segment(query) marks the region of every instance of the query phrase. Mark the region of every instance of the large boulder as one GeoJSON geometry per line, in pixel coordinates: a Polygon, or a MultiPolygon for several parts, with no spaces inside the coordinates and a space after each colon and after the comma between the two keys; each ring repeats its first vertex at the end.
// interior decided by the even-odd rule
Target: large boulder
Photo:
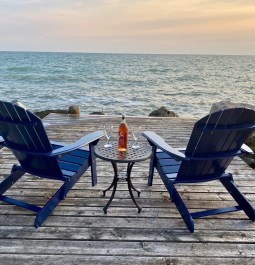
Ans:
{"type": "Polygon", "coordinates": [[[71,105],[70,107],[69,105],[68,114],[73,114],[80,115],[80,106],[78,105],[71,105]]]}
{"type": "Polygon", "coordinates": [[[214,103],[211,108],[210,111],[210,113],[216,112],[216,111],[225,109],[230,108],[237,108],[241,107],[241,108],[243,107],[253,109],[255,110],[255,106],[250,104],[242,103],[236,103],[229,101],[219,101],[221,102],[214,103]]]}
{"type": "MultiPolygon", "coordinates": [[[[212,113],[219,110],[230,108],[234,108],[243,107],[255,110],[255,106],[250,104],[240,103],[234,103],[230,101],[219,101],[221,102],[214,103],[211,108],[210,113],[212,113]]],[[[253,131],[247,139],[245,143],[255,152],[255,130],[253,130],[253,131]]],[[[248,155],[242,157],[245,162],[250,166],[253,168],[255,168],[255,155],[248,155]]]]}
{"type": "Polygon", "coordinates": [[[156,110],[152,111],[149,115],[149,116],[160,117],[178,117],[178,115],[174,112],[169,110],[163,106],[162,107],[156,110]]]}

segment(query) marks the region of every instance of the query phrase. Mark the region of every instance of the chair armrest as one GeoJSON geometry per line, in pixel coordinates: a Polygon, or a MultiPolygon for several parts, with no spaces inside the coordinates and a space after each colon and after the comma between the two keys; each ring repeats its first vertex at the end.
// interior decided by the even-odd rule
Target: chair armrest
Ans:
{"type": "Polygon", "coordinates": [[[151,131],[145,131],[141,134],[149,141],[150,144],[155,146],[165,152],[178,159],[185,160],[186,158],[186,156],[182,153],[176,149],[167,144],[162,137],[151,131]]]}
{"type": "Polygon", "coordinates": [[[88,145],[88,144],[97,140],[103,136],[105,136],[104,135],[103,131],[95,131],[81,138],[77,141],[71,144],[67,144],[64,146],[56,149],[48,153],[47,155],[51,157],[54,156],[60,156],[75,150],[80,148],[84,146],[84,145],[88,145]]]}
{"type": "MultiPolygon", "coordinates": [[[[56,141],[50,140],[50,142],[52,146],[53,148],[54,146],[54,150],[59,149],[57,148],[61,148],[67,145],[67,143],[63,142],[56,141]]],[[[89,151],[89,146],[87,145],[82,147],[78,149],[80,149],[84,150],[89,151]]]]}
{"type": "Polygon", "coordinates": [[[241,151],[245,154],[254,154],[253,150],[248,146],[245,144],[243,144],[240,149],[241,149],[241,151]]]}

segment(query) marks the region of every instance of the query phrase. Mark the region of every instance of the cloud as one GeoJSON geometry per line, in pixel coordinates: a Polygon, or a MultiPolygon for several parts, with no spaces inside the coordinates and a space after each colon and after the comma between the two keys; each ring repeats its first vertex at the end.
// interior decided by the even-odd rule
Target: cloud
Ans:
{"type": "MultiPolygon", "coordinates": [[[[42,47],[43,44],[48,47],[52,44],[61,47],[70,49],[72,45],[78,50],[86,49],[91,45],[91,49],[99,50],[106,46],[120,51],[124,45],[135,51],[144,49],[150,51],[154,49],[158,51],[162,48],[165,53],[168,45],[170,53],[174,47],[190,47],[191,51],[196,47],[206,46],[211,47],[213,43],[225,42],[221,44],[226,47],[234,41],[241,43],[239,49],[243,44],[243,50],[247,51],[246,47],[255,44],[255,0],[249,0],[177,0],[88,0],[84,1],[58,0],[53,1],[47,0],[0,0],[0,25],[1,43],[13,43],[16,39],[17,47],[22,43],[31,43],[30,47],[42,47]]],[[[254,52],[254,48],[249,48],[249,52],[254,52]]],[[[4,45],[0,43],[0,50],[4,45]]]]}

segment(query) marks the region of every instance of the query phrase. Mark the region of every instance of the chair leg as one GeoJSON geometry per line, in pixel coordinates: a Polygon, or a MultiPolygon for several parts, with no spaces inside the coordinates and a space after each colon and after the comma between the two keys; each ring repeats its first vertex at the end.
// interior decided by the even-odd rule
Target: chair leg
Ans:
{"type": "Polygon", "coordinates": [[[67,194],[71,189],[74,185],[80,178],[83,174],[82,173],[86,170],[81,170],[81,172],[80,172],[69,179],[67,179],[61,187],[56,192],[52,197],[38,213],[36,217],[35,222],[34,224],[36,228],[40,227],[46,219],[52,212],[60,202],[61,201],[65,198],[67,194]]]}
{"type": "Polygon", "coordinates": [[[89,144],[90,152],[90,160],[91,172],[92,186],[95,186],[97,183],[97,179],[96,162],[96,157],[94,153],[94,149],[96,144],[98,141],[94,141],[96,142],[93,142],[89,144]]]}
{"type": "Polygon", "coordinates": [[[65,188],[66,183],[64,183],[61,187],[51,198],[37,214],[35,219],[34,226],[37,228],[41,226],[46,219],[52,212],[63,198],[63,194],[66,193],[66,186],[65,188]]]}
{"type": "Polygon", "coordinates": [[[75,179],[70,180],[66,180],[65,182],[56,192],[51,198],[42,208],[37,214],[35,219],[35,223],[34,224],[36,228],[40,227],[47,218],[53,211],[60,202],[60,201],[64,200],[68,192],[74,185],[77,181],[78,179],[74,177],[75,179]]]}
{"type": "Polygon", "coordinates": [[[171,184],[172,186],[171,191],[172,189],[172,194],[170,194],[172,200],[175,204],[187,227],[192,234],[194,231],[194,224],[193,219],[191,215],[183,201],[181,197],[176,189],[173,184],[171,184]]]}
{"type": "Polygon", "coordinates": [[[153,180],[154,171],[156,163],[156,152],[157,148],[154,146],[152,146],[152,157],[150,161],[149,171],[148,180],[148,186],[152,186],[153,180]]]}
{"type": "Polygon", "coordinates": [[[0,193],[1,195],[6,191],[17,181],[25,174],[25,171],[23,171],[22,167],[18,166],[19,165],[15,165],[12,167],[11,174],[3,180],[0,184],[0,193]]]}
{"type": "Polygon", "coordinates": [[[253,207],[250,203],[238,189],[231,179],[233,178],[231,177],[227,177],[225,178],[221,178],[220,180],[221,182],[231,195],[238,204],[246,214],[248,216],[250,220],[255,221],[255,210],[253,207]]]}

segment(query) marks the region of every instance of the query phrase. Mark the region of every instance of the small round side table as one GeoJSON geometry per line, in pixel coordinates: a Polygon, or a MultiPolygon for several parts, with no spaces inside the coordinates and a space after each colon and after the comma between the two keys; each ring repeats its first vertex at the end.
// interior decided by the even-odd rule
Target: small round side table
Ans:
{"type": "Polygon", "coordinates": [[[132,148],[132,143],[128,143],[127,152],[118,152],[118,142],[110,142],[112,146],[110,147],[104,147],[105,143],[100,141],[95,148],[95,155],[99,158],[111,162],[114,171],[114,175],[113,180],[111,184],[108,188],[103,191],[104,197],[106,192],[112,188],[113,188],[112,193],[108,202],[103,208],[105,215],[107,212],[107,210],[113,199],[116,191],[118,182],[120,178],[119,177],[117,163],[127,163],[126,179],[128,186],[129,193],[134,203],[138,209],[138,213],[140,213],[142,209],[136,201],[133,194],[133,190],[137,192],[139,198],[141,191],[135,188],[132,183],[131,178],[131,172],[134,164],[137,162],[143,161],[147,159],[151,156],[151,150],[148,146],[141,144],[139,148],[132,148]]]}

